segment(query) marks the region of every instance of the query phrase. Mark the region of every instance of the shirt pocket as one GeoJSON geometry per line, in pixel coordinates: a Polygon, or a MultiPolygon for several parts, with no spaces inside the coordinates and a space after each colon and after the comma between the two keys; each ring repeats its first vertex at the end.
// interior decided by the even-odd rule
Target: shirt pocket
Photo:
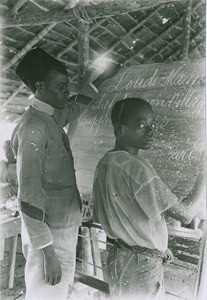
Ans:
{"type": "Polygon", "coordinates": [[[45,157],[45,159],[43,171],[43,182],[46,184],[52,184],[56,186],[67,187],[68,187],[75,184],[76,182],[75,177],[75,173],[73,159],[72,155],[64,148],[66,147],[58,147],[54,148],[51,148],[46,150],[45,157]]]}

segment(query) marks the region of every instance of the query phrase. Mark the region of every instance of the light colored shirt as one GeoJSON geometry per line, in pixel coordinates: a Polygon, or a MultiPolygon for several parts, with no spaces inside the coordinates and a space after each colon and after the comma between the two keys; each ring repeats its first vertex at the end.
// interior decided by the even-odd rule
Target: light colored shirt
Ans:
{"type": "Polygon", "coordinates": [[[137,245],[153,249],[157,249],[164,251],[167,249],[168,239],[167,227],[163,213],[178,201],[176,197],[161,180],[148,160],[140,156],[132,155],[124,151],[113,151],[107,153],[101,160],[98,165],[95,172],[93,192],[94,208],[94,220],[100,223],[108,236],[115,239],[120,238],[129,245],[137,245]]]}
{"type": "Polygon", "coordinates": [[[18,199],[43,211],[48,217],[48,223],[34,219],[22,212],[22,217],[26,225],[32,246],[38,249],[45,247],[53,243],[53,238],[50,231],[50,226],[58,227],[79,226],[81,223],[81,200],[76,183],[72,152],[67,150],[65,146],[60,128],[76,118],[82,113],[86,106],[78,103],[72,102],[66,106],[64,110],[55,110],[49,105],[35,98],[32,102],[32,106],[25,112],[16,128],[14,130],[12,138],[12,144],[17,160],[18,194],[18,199]]]}

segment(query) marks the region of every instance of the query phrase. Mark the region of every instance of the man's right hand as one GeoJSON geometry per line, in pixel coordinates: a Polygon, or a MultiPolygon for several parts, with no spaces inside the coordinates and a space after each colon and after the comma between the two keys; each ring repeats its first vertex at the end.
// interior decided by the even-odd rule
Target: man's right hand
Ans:
{"type": "Polygon", "coordinates": [[[61,270],[61,266],[57,256],[51,244],[48,246],[42,249],[44,258],[44,269],[45,281],[49,283],[51,285],[55,285],[59,283],[60,283],[61,279],[62,272],[61,270]]]}

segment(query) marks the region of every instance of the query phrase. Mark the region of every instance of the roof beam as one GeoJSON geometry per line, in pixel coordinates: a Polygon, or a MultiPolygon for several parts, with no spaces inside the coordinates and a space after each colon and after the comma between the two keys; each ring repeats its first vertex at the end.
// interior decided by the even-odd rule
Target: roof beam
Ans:
{"type": "Polygon", "coordinates": [[[79,21],[78,32],[78,78],[79,88],[81,89],[83,85],[86,73],[88,69],[89,65],[89,23],[79,21]]]}
{"type": "Polygon", "coordinates": [[[34,13],[31,15],[26,9],[21,12],[15,14],[10,12],[6,13],[0,20],[0,27],[3,28],[18,26],[33,26],[53,23],[56,22],[66,22],[71,21],[77,19],[77,11],[81,11],[81,13],[85,14],[91,19],[103,18],[103,17],[116,15],[119,14],[125,14],[133,11],[137,11],[160,5],[166,4],[174,2],[178,2],[181,0],[127,0],[111,0],[110,2],[106,0],[102,0],[99,4],[90,3],[86,5],[77,5],[73,8],[66,10],[43,12],[34,13]]]}
{"type": "Polygon", "coordinates": [[[24,82],[23,84],[22,82],[20,85],[14,92],[4,103],[2,106],[4,109],[6,106],[7,105],[12,102],[13,102],[14,98],[17,96],[20,91],[22,91],[25,86],[24,82]]]}
{"type": "Polygon", "coordinates": [[[56,23],[54,23],[49,25],[48,25],[40,32],[21,50],[6,64],[2,67],[2,71],[6,71],[8,69],[15,63],[24,55],[42,38],[54,27],[56,26],[56,23]]]}
{"type": "Polygon", "coordinates": [[[44,11],[48,11],[50,10],[46,8],[42,5],[41,5],[33,0],[28,0],[40,9],[44,11]]]}
{"type": "Polygon", "coordinates": [[[189,0],[188,3],[187,9],[185,13],[184,20],[183,38],[183,43],[182,56],[182,60],[188,60],[189,47],[190,43],[191,28],[191,24],[192,6],[192,0],[189,0]]]}
{"type": "MultiPolygon", "coordinates": [[[[172,29],[175,26],[180,23],[182,18],[178,19],[174,24],[172,24],[161,33],[158,35],[154,37],[149,41],[148,41],[147,45],[138,50],[134,55],[131,55],[131,57],[125,60],[123,63],[125,66],[129,61],[130,63],[133,59],[133,58],[139,55],[142,55],[147,48],[153,44],[156,40],[161,39],[167,35],[165,34],[169,34],[169,33],[172,29]]],[[[157,52],[154,56],[153,57],[157,55],[157,52]]],[[[150,58],[151,60],[151,57],[150,58]]]]}
{"type": "Polygon", "coordinates": [[[25,4],[27,0],[17,0],[13,7],[12,7],[10,11],[11,15],[16,14],[21,7],[25,4]]]}
{"type": "MultiPolygon", "coordinates": [[[[58,53],[57,58],[59,58],[64,55],[67,51],[71,50],[77,43],[77,40],[73,40],[75,41],[71,42],[68,46],[58,53]]],[[[101,21],[100,21],[93,25],[89,28],[89,33],[93,32],[93,30],[95,30],[98,26],[104,22],[102,19],[101,21]]]]}
{"type": "Polygon", "coordinates": [[[141,28],[145,22],[151,18],[151,17],[155,12],[156,11],[160,9],[158,8],[156,8],[156,9],[141,21],[130,29],[130,30],[125,33],[122,37],[121,41],[119,40],[112,45],[107,51],[106,53],[109,53],[113,51],[111,50],[114,50],[120,43],[124,43],[122,41],[127,37],[131,35],[132,33],[133,35],[133,32],[139,28],[141,28]]]}

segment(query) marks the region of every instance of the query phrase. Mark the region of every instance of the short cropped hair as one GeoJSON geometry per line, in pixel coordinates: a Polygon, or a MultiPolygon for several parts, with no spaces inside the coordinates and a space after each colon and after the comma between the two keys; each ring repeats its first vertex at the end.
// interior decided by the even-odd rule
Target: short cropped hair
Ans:
{"type": "Polygon", "coordinates": [[[127,99],[120,100],[115,103],[112,109],[111,116],[111,121],[113,126],[116,124],[126,124],[128,120],[129,121],[132,114],[133,114],[134,110],[140,107],[140,108],[147,107],[151,109],[152,109],[151,105],[145,100],[141,98],[125,98],[127,99]]]}

